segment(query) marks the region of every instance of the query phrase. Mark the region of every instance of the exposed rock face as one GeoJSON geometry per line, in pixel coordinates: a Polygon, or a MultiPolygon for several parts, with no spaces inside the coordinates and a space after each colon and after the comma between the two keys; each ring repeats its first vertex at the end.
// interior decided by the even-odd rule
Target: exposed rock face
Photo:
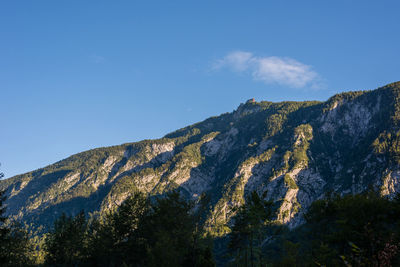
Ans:
{"type": "Polygon", "coordinates": [[[169,134],[158,140],[149,140],[112,147],[96,149],[80,153],[42,169],[0,181],[0,187],[8,191],[8,213],[18,219],[48,226],[62,211],[72,215],[83,209],[89,213],[103,212],[117,206],[136,189],[152,195],[163,194],[171,190],[179,190],[189,199],[196,201],[204,200],[207,194],[209,199],[208,205],[204,210],[206,228],[214,235],[224,234],[236,207],[243,204],[246,196],[253,191],[274,202],[276,207],[276,219],[293,227],[303,223],[302,215],[314,200],[324,197],[328,191],[343,194],[363,192],[370,187],[381,190],[382,194],[391,196],[400,191],[400,119],[400,83],[395,83],[373,91],[344,93],[334,96],[326,102],[249,102],[240,105],[236,111],[220,115],[169,134]]]}
{"type": "Polygon", "coordinates": [[[392,171],[387,175],[384,178],[383,176],[383,181],[381,189],[382,194],[385,195],[393,196],[395,193],[400,192],[400,171],[398,171],[400,170],[392,171]]]}

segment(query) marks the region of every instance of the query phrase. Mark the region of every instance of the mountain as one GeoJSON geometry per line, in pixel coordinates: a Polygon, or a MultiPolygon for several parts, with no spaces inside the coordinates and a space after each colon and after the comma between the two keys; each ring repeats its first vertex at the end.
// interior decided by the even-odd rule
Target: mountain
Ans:
{"type": "Polygon", "coordinates": [[[61,213],[76,214],[82,209],[86,212],[96,214],[105,212],[116,207],[134,191],[139,190],[155,196],[177,189],[188,199],[203,203],[204,224],[207,230],[216,237],[228,231],[226,225],[234,213],[234,208],[243,204],[246,195],[255,190],[266,199],[273,200],[277,219],[293,228],[303,222],[302,215],[312,202],[323,197],[330,191],[342,194],[359,193],[371,188],[378,190],[384,195],[392,195],[400,189],[400,81],[375,90],[343,93],[334,96],[325,102],[310,101],[302,102],[255,102],[251,99],[238,107],[235,111],[211,118],[168,134],[162,138],[85,151],[40,169],[0,181],[0,188],[7,191],[8,214],[16,219],[37,225],[50,226],[61,213]]]}

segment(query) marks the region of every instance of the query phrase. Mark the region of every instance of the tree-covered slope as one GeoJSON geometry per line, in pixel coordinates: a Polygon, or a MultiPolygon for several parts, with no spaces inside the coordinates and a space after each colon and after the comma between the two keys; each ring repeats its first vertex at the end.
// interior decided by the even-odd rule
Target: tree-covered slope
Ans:
{"type": "Polygon", "coordinates": [[[75,214],[82,210],[89,213],[100,213],[114,208],[136,190],[153,195],[163,194],[176,189],[189,199],[202,203],[204,227],[214,235],[221,235],[229,231],[226,227],[236,208],[244,203],[244,196],[254,191],[275,203],[276,219],[291,226],[295,226],[302,222],[302,214],[313,201],[332,191],[345,194],[361,192],[372,186],[386,195],[399,191],[400,167],[400,82],[371,91],[352,92],[335,95],[325,102],[248,102],[239,106],[235,111],[217,116],[173,132],[160,139],[150,140],[91,150],[77,154],[41,169],[0,181],[0,187],[7,190],[8,213],[17,219],[38,225],[50,226],[61,213],[75,214]]]}

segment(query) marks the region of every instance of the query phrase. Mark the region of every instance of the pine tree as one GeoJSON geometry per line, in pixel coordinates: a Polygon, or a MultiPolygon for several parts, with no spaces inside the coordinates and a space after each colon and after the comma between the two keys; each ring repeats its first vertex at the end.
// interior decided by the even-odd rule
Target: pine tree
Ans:
{"type": "Polygon", "coordinates": [[[46,256],[45,260],[47,264],[57,264],[76,265],[85,261],[85,254],[86,246],[85,248],[87,223],[84,212],[83,211],[74,217],[63,214],[60,217],[54,224],[54,228],[48,235],[45,241],[46,256]]]}
{"type": "Polygon", "coordinates": [[[231,253],[235,255],[235,261],[246,266],[255,266],[256,262],[261,265],[263,261],[261,250],[262,239],[263,239],[262,231],[271,216],[271,207],[272,203],[264,201],[260,198],[256,192],[252,192],[245,205],[241,206],[238,210],[234,219],[234,223],[230,237],[228,247],[231,253]]]}
{"type": "MultiPolygon", "coordinates": [[[[6,198],[5,196],[5,192],[4,191],[0,191],[0,265],[1,265],[5,264],[8,260],[7,259],[7,254],[8,245],[7,247],[8,240],[8,236],[10,232],[10,228],[6,225],[7,219],[7,218],[4,214],[6,210],[6,207],[4,206],[4,202],[6,198]]],[[[0,172],[0,177],[2,177],[2,175],[0,172]]]]}
{"type": "MultiPolygon", "coordinates": [[[[10,223],[7,217],[5,216],[6,208],[4,204],[5,200],[6,200],[5,191],[0,191],[0,266],[28,266],[32,264],[32,255],[33,249],[28,237],[28,235],[26,231],[20,227],[20,225],[16,223],[10,223]]],[[[0,180],[3,176],[3,173],[0,173],[0,180]]]]}

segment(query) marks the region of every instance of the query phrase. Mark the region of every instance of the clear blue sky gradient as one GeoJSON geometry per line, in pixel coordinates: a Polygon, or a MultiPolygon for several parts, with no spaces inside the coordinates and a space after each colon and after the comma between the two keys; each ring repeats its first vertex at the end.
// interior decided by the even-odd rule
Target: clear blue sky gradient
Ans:
{"type": "Polygon", "coordinates": [[[154,1],[10,1],[0,1],[0,93],[1,97],[0,116],[0,170],[8,177],[43,167],[76,153],[93,148],[161,137],[169,132],[212,116],[231,111],[248,99],[277,101],[288,100],[325,100],[335,93],[352,90],[372,89],[400,79],[400,1],[154,1]],[[261,57],[288,57],[310,66],[316,71],[323,82],[321,89],[292,88],[274,83],[268,84],[255,80],[247,73],[236,73],[226,69],[214,70],[212,64],[234,51],[246,51],[261,57]]]}

